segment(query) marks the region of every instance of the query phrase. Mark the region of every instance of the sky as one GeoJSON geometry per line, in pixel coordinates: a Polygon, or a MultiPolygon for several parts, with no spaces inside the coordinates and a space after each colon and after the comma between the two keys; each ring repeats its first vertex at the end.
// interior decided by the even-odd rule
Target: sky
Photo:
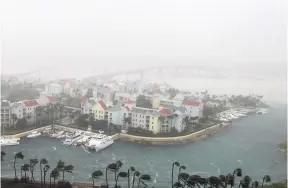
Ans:
{"type": "MultiPolygon", "coordinates": [[[[282,0],[205,0],[201,1],[181,0],[96,0],[24,0],[2,0],[1,5],[1,15],[2,19],[1,38],[2,55],[1,66],[2,74],[27,72],[40,69],[49,70],[49,74],[89,75],[101,72],[128,69],[167,64],[185,64],[222,67],[230,67],[241,72],[248,69],[255,71],[255,74],[268,70],[270,71],[266,76],[273,79],[273,75],[282,75],[282,83],[286,82],[287,34],[285,5],[286,1],[282,0]]],[[[277,91],[285,92],[282,84],[277,91]]]]}

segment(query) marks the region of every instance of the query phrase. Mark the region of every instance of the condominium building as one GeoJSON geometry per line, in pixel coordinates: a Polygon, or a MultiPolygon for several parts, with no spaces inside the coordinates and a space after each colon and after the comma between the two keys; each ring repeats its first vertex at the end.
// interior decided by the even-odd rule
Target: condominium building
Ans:
{"type": "Polygon", "coordinates": [[[1,103],[1,126],[7,127],[10,126],[11,122],[11,114],[10,103],[8,101],[4,100],[1,103]]]}

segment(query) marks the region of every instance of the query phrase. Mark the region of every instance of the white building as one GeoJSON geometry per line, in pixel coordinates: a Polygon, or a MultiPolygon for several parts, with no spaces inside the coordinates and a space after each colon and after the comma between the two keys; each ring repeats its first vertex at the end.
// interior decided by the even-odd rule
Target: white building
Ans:
{"type": "Polygon", "coordinates": [[[8,101],[4,100],[1,103],[1,126],[7,127],[11,125],[11,114],[10,103],[8,101]]]}
{"type": "Polygon", "coordinates": [[[203,103],[198,101],[190,100],[184,100],[182,106],[186,108],[186,114],[190,117],[197,117],[201,118],[203,115],[203,103]]]}
{"type": "Polygon", "coordinates": [[[62,85],[57,83],[53,83],[51,84],[46,86],[45,91],[47,93],[51,95],[58,95],[62,93],[63,93],[64,89],[62,85]]]}
{"type": "Polygon", "coordinates": [[[36,117],[35,108],[39,106],[39,102],[38,104],[37,100],[26,100],[28,101],[23,101],[12,104],[11,110],[12,114],[16,114],[17,118],[17,119],[21,119],[26,118],[28,125],[31,125],[36,123],[36,117]]]}

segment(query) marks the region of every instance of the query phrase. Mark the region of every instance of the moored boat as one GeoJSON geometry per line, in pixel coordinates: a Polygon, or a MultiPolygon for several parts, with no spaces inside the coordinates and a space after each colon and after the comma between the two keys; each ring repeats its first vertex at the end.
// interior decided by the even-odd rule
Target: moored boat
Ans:
{"type": "Polygon", "coordinates": [[[32,133],[27,136],[27,138],[35,138],[42,135],[41,134],[41,133],[37,131],[33,131],[32,133]]]}

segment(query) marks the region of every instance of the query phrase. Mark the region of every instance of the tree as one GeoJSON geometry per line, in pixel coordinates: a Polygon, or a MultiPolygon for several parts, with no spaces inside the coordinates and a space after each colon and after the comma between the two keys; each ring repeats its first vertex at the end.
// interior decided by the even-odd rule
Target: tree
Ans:
{"type": "Polygon", "coordinates": [[[14,159],[14,167],[15,177],[15,181],[17,179],[16,166],[16,160],[18,159],[22,159],[23,161],[24,157],[24,154],[23,156],[22,152],[19,152],[15,154],[14,159]]]}
{"type": "MultiPolygon", "coordinates": [[[[21,171],[24,171],[25,176],[24,174],[25,183],[26,181],[27,183],[27,178],[26,174],[29,170],[29,164],[25,164],[21,166],[21,171]]],[[[22,180],[22,177],[21,178],[22,180]]]]}
{"type": "Polygon", "coordinates": [[[250,176],[244,176],[242,180],[240,182],[239,187],[242,186],[242,188],[249,188],[249,186],[252,180],[250,176]]]}
{"type": "Polygon", "coordinates": [[[93,96],[93,89],[89,88],[87,91],[86,95],[84,96],[88,98],[92,98],[93,96]]]}
{"type": "Polygon", "coordinates": [[[117,188],[117,184],[119,177],[123,178],[127,178],[128,177],[128,173],[126,172],[119,172],[116,178],[115,183],[115,188],[117,188]]]}
{"type": "Polygon", "coordinates": [[[40,169],[41,183],[41,188],[42,186],[42,163],[44,165],[48,164],[48,160],[44,158],[43,157],[40,161],[40,169]]]}
{"type": "Polygon", "coordinates": [[[108,173],[108,170],[112,171],[113,173],[114,171],[114,178],[116,182],[116,174],[121,167],[122,167],[123,163],[120,161],[115,162],[117,163],[112,163],[107,166],[106,169],[106,183],[107,187],[109,187],[108,184],[108,175],[107,177],[108,173]]]}
{"type": "Polygon", "coordinates": [[[36,159],[30,159],[30,164],[29,164],[31,175],[31,182],[34,181],[35,181],[34,178],[34,168],[37,163],[38,165],[38,159],[34,158],[36,159]]]}
{"type": "Polygon", "coordinates": [[[128,171],[128,188],[130,188],[130,171],[133,172],[135,171],[135,168],[133,166],[129,168],[128,171]]]}
{"type": "Polygon", "coordinates": [[[265,175],[262,180],[262,186],[261,187],[263,188],[265,182],[266,183],[270,183],[271,181],[271,177],[269,175],[265,175]]]}
{"type": "Polygon", "coordinates": [[[144,174],[140,176],[138,183],[138,188],[140,187],[140,183],[144,184],[146,186],[147,188],[147,186],[144,181],[151,181],[151,176],[148,174],[144,174]]]}
{"type": "Polygon", "coordinates": [[[62,172],[63,174],[62,180],[64,183],[64,174],[65,172],[72,173],[73,173],[74,167],[73,165],[69,165],[65,166],[62,172]]]}
{"type": "Polygon", "coordinates": [[[174,167],[175,165],[179,167],[180,165],[180,163],[176,161],[174,163],[173,161],[172,167],[172,171],[171,182],[172,188],[173,188],[173,183],[174,179],[173,174],[174,176],[174,167]]]}
{"type": "Polygon", "coordinates": [[[3,159],[6,154],[4,151],[1,151],[1,161],[3,161],[3,159]]]}
{"type": "Polygon", "coordinates": [[[44,175],[43,180],[44,178],[44,184],[43,182],[44,188],[45,188],[45,183],[46,183],[45,179],[46,181],[46,176],[49,169],[50,169],[50,165],[46,164],[43,169],[44,175]]]}
{"type": "Polygon", "coordinates": [[[140,176],[140,172],[139,171],[135,171],[133,175],[133,177],[132,188],[134,188],[135,181],[135,177],[139,177],[140,176]]]}
{"type": "Polygon", "coordinates": [[[149,99],[145,99],[147,98],[143,95],[139,95],[136,100],[136,105],[137,107],[148,108],[152,108],[152,104],[150,100],[149,99]]]}
{"type": "Polygon", "coordinates": [[[55,180],[59,178],[60,175],[59,170],[58,168],[55,168],[51,171],[50,176],[50,188],[51,188],[51,179],[52,177],[54,181],[53,188],[54,188],[55,184],[55,180]]]}
{"type": "Polygon", "coordinates": [[[181,169],[185,170],[186,168],[186,166],[183,165],[179,166],[178,179],[179,182],[179,176],[181,172],[181,169]]]}
{"type": "Polygon", "coordinates": [[[12,113],[14,114],[11,114],[11,117],[14,128],[16,128],[16,123],[15,123],[17,120],[18,119],[16,114],[12,113]]]}
{"type": "Polygon", "coordinates": [[[93,188],[94,188],[94,181],[95,179],[99,179],[101,175],[102,177],[103,175],[102,171],[98,170],[96,172],[95,170],[92,174],[93,188]]]}

